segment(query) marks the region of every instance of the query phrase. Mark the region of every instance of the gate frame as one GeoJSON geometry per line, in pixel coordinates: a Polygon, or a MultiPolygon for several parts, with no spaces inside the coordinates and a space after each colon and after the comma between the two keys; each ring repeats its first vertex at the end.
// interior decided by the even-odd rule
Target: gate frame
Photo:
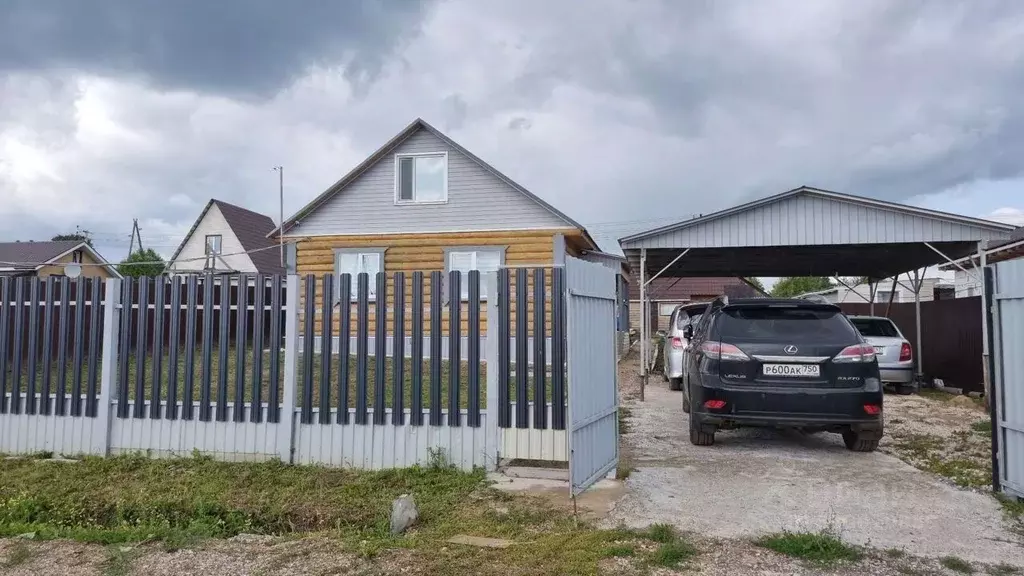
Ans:
{"type": "MultiPolygon", "coordinates": [[[[574,502],[578,495],[617,468],[620,455],[618,421],[619,404],[616,335],[617,296],[616,292],[617,274],[607,267],[570,257],[565,257],[566,349],[567,391],[567,421],[566,432],[568,448],[570,497],[574,502]],[[577,358],[573,351],[574,330],[578,321],[574,313],[574,302],[581,298],[609,302],[610,344],[607,357],[611,369],[612,407],[601,407],[577,421],[577,399],[582,397],[593,398],[592,394],[576,394],[583,390],[582,383],[576,382],[579,372],[573,367],[576,361],[586,362],[587,358],[577,358]],[[586,478],[576,479],[581,463],[577,460],[590,454],[580,454],[575,438],[580,432],[610,419],[613,432],[614,457],[606,462],[585,467],[589,474],[586,478]],[[578,267],[598,275],[605,274],[608,278],[598,280],[597,284],[607,282],[609,286],[609,295],[587,291],[588,286],[576,286],[572,269],[578,267]]],[[[591,441],[591,447],[600,441],[591,441]]],[[[598,381],[599,386],[605,382],[598,381]]]]}

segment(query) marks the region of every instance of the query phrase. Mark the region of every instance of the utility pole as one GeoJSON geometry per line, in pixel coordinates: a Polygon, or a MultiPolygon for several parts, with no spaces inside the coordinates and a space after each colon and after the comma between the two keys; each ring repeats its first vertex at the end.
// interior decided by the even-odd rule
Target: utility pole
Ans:
{"type": "Polygon", "coordinates": [[[284,223],[284,203],[283,180],[283,166],[279,165],[272,168],[279,174],[279,214],[280,218],[279,222],[279,234],[280,260],[282,268],[286,267],[285,259],[284,238],[284,231],[283,227],[284,223]]]}
{"type": "Polygon", "coordinates": [[[136,238],[138,238],[139,250],[143,249],[141,237],[141,232],[138,226],[137,219],[133,219],[133,226],[131,235],[129,251],[130,256],[134,251],[134,247],[136,238]]]}

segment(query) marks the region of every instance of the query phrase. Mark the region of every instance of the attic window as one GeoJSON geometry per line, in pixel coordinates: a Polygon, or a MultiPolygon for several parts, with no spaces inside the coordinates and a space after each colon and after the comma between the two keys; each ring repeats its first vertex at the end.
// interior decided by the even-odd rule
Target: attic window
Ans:
{"type": "Polygon", "coordinates": [[[439,153],[413,154],[402,154],[396,155],[396,203],[402,204],[409,203],[443,203],[447,201],[448,184],[447,171],[447,152],[439,153]]]}
{"type": "Polygon", "coordinates": [[[220,255],[222,248],[222,235],[205,235],[205,254],[208,256],[220,255]]]}

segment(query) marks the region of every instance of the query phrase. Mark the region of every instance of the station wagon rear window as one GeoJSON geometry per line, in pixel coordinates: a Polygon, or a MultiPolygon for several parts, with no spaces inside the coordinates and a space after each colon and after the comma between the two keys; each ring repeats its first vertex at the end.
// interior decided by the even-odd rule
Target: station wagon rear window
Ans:
{"type": "Polygon", "coordinates": [[[901,336],[894,324],[890,320],[882,319],[860,318],[850,318],[851,321],[861,334],[866,337],[886,337],[899,338],[901,336]]]}

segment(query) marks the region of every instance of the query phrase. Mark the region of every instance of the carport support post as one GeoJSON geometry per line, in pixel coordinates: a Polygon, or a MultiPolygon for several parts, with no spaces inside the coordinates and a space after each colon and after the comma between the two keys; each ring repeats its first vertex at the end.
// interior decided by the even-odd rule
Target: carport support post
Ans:
{"type": "Polygon", "coordinates": [[[648,331],[647,294],[646,271],[646,248],[641,248],[640,267],[640,295],[641,317],[640,351],[641,361],[640,388],[640,401],[644,401],[645,397],[645,389],[647,381],[647,367],[648,331]]]}
{"type": "Polygon", "coordinates": [[[978,254],[976,271],[981,271],[978,275],[982,278],[981,285],[982,326],[983,344],[983,388],[986,399],[986,404],[991,408],[991,374],[989,368],[989,357],[990,353],[989,348],[990,344],[989,340],[988,319],[989,307],[987,288],[985,280],[985,270],[987,266],[987,254],[985,248],[985,241],[978,241],[978,254]]]}
{"type": "Polygon", "coordinates": [[[914,273],[913,284],[915,299],[915,312],[917,355],[917,378],[918,382],[923,381],[922,331],[921,326],[920,291],[923,284],[923,280],[919,270],[915,268],[914,273]]]}

